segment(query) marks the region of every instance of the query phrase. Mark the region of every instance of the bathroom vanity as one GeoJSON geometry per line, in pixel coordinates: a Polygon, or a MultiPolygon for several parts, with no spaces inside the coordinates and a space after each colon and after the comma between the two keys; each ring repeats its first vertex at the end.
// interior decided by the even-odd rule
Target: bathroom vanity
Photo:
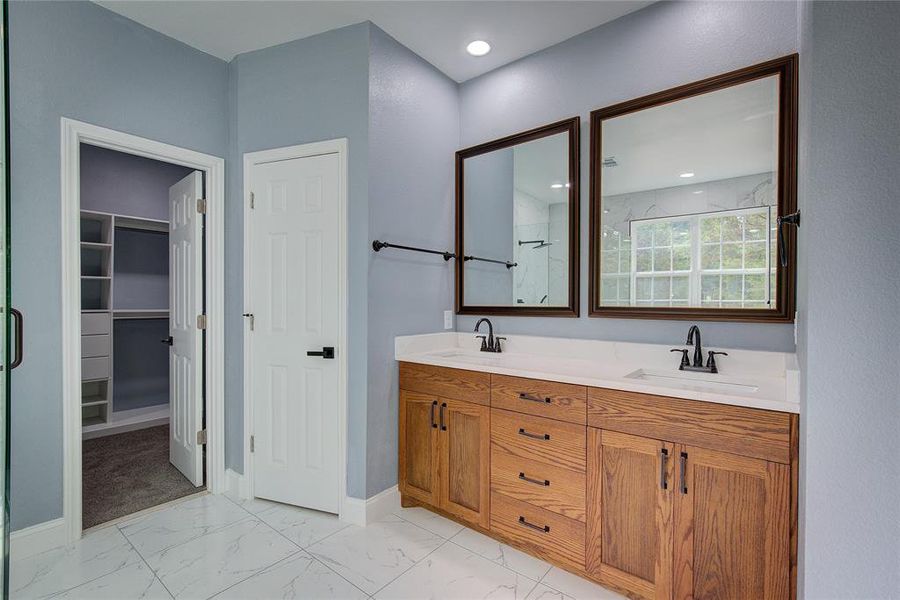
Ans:
{"type": "Polygon", "coordinates": [[[395,351],[400,370],[399,485],[403,506],[422,506],[612,589],[640,598],[795,598],[799,397],[797,362],[793,354],[728,350],[715,374],[682,372],[668,346],[511,336],[501,354],[481,352],[469,333],[397,337],[395,351]]]}

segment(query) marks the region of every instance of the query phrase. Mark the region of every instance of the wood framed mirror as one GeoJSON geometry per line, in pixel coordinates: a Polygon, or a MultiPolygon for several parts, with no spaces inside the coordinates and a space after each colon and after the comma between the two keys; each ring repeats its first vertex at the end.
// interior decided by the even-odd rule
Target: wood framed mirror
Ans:
{"type": "Polygon", "coordinates": [[[458,314],[577,317],[579,313],[579,116],[458,151],[456,157],[456,309],[458,314]]]}
{"type": "Polygon", "coordinates": [[[778,59],[593,111],[591,117],[590,290],[590,316],[599,317],[767,322],[793,322],[795,307],[795,227],[778,228],[779,218],[796,212],[797,150],[797,54],[778,59]]]}

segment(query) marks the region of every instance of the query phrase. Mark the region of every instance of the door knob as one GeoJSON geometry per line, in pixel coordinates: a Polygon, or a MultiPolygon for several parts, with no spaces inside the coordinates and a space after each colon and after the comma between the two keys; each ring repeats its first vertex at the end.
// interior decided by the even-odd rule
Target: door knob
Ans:
{"type": "Polygon", "coordinates": [[[321,357],[325,359],[335,359],[335,351],[334,347],[323,347],[321,351],[307,351],[307,356],[316,356],[321,357]]]}
{"type": "Polygon", "coordinates": [[[169,337],[160,340],[161,343],[166,344],[171,347],[174,343],[173,336],[167,336],[169,337]]]}

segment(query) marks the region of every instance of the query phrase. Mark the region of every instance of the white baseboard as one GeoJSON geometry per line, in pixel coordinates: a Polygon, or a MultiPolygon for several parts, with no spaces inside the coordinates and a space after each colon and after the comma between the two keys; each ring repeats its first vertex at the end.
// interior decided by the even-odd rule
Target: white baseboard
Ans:
{"type": "Polygon", "coordinates": [[[15,531],[10,534],[10,559],[15,560],[31,556],[62,546],[66,544],[66,530],[64,518],[59,518],[15,531]]]}
{"type": "Polygon", "coordinates": [[[226,477],[225,486],[225,492],[235,497],[242,499],[249,499],[249,481],[246,476],[231,469],[226,469],[225,473],[226,477]]]}
{"type": "Polygon", "coordinates": [[[400,493],[396,485],[366,500],[349,497],[345,497],[342,505],[341,520],[360,526],[364,526],[378,520],[399,509],[400,505],[400,493]]]}
{"type": "Polygon", "coordinates": [[[82,439],[89,439],[118,434],[161,425],[168,424],[169,420],[169,406],[167,404],[162,406],[156,406],[113,412],[109,423],[87,426],[82,429],[82,439]]]}

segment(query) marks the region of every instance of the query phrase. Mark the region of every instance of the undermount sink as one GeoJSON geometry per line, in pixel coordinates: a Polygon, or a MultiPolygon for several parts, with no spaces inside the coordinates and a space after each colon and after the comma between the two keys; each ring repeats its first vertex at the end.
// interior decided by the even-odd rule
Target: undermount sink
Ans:
{"type": "Polygon", "coordinates": [[[758,385],[740,383],[724,379],[719,374],[694,373],[679,371],[665,371],[642,369],[638,369],[624,376],[629,379],[642,380],[659,385],[713,391],[737,393],[753,393],[758,391],[758,385]]]}

